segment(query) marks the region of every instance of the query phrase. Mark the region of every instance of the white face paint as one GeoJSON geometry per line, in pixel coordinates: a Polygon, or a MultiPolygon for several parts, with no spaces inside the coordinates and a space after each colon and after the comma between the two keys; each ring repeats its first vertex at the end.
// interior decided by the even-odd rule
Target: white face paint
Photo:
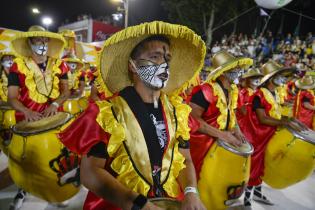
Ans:
{"type": "MultiPolygon", "coordinates": [[[[29,41],[29,43],[31,48],[34,53],[41,56],[45,56],[47,54],[48,50],[48,41],[42,40],[43,41],[39,41],[37,40],[33,43],[30,38],[29,41]]],[[[40,40],[40,38],[38,39],[40,40]]]]}
{"type": "Polygon", "coordinates": [[[13,64],[13,60],[5,60],[1,62],[1,64],[4,68],[8,69],[9,67],[10,69],[13,64]]]}
{"type": "Polygon", "coordinates": [[[281,75],[276,75],[272,80],[273,83],[277,86],[281,86],[285,84],[287,80],[287,78],[281,75]]]}
{"type": "Polygon", "coordinates": [[[76,70],[77,66],[77,63],[68,63],[68,65],[71,71],[72,70],[76,70]]]}
{"type": "Polygon", "coordinates": [[[156,90],[162,89],[166,86],[169,79],[169,66],[166,62],[159,65],[147,60],[140,60],[140,66],[139,64],[137,68],[132,60],[131,61],[137,72],[137,73],[142,81],[148,86],[156,90]]]}
{"type": "Polygon", "coordinates": [[[260,84],[260,79],[258,78],[251,78],[249,81],[251,85],[251,86],[256,87],[258,87],[260,84]]]}
{"type": "Polygon", "coordinates": [[[229,80],[231,83],[238,84],[239,82],[239,74],[240,74],[239,70],[235,69],[237,70],[232,70],[225,73],[225,75],[229,80]]]}

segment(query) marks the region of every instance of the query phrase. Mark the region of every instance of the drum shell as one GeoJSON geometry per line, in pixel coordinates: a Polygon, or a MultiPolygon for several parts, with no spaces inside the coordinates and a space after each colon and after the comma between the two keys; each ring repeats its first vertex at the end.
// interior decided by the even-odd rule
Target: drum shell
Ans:
{"type": "MultiPolygon", "coordinates": [[[[1,130],[0,132],[4,132],[3,129],[8,130],[6,129],[10,129],[10,127],[16,124],[15,113],[15,111],[13,110],[1,110],[0,112],[1,126],[1,130]]],[[[1,133],[0,138],[0,150],[2,150],[7,156],[8,152],[8,147],[4,145],[2,135],[1,133]]]]}
{"type": "Polygon", "coordinates": [[[89,104],[88,99],[87,97],[83,97],[81,98],[80,98],[78,102],[81,109],[83,112],[88,106],[88,102],[89,104]]]}
{"type": "Polygon", "coordinates": [[[281,115],[284,116],[289,117],[289,118],[293,117],[293,107],[291,106],[281,106],[281,115]]]}
{"type": "Polygon", "coordinates": [[[270,140],[267,146],[265,153],[265,163],[264,176],[262,177],[263,181],[273,188],[280,189],[285,188],[301,181],[305,179],[313,173],[315,162],[315,146],[310,143],[304,141],[293,136],[291,132],[285,128],[281,128],[283,129],[278,130],[270,140]]]}
{"type": "Polygon", "coordinates": [[[91,93],[91,86],[86,86],[84,89],[82,96],[82,97],[89,98],[89,97],[91,93]]]}
{"type": "Polygon", "coordinates": [[[16,185],[22,188],[26,191],[49,202],[61,202],[67,200],[75,195],[80,189],[70,184],[65,185],[61,187],[58,184],[58,179],[57,175],[49,166],[49,161],[57,157],[60,153],[63,146],[57,138],[56,134],[59,130],[52,130],[48,132],[30,136],[24,138],[21,136],[14,134],[11,142],[9,146],[9,168],[11,176],[16,185]]]}
{"type": "Polygon", "coordinates": [[[73,115],[80,113],[82,110],[79,104],[79,99],[77,98],[75,99],[70,99],[66,100],[63,104],[63,109],[64,111],[69,113],[73,115]]]}
{"type": "Polygon", "coordinates": [[[225,201],[229,200],[227,193],[229,187],[238,186],[244,188],[247,183],[249,179],[250,169],[250,157],[246,157],[235,154],[217,145],[216,141],[212,146],[204,159],[200,174],[200,178],[198,182],[198,188],[200,195],[202,201],[207,209],[226,209],[227,207],[225,201]]]}

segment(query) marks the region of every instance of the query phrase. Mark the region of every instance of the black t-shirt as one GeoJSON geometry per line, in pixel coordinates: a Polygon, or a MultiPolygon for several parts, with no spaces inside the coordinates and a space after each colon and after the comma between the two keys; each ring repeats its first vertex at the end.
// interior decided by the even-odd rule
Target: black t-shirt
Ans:
{"type": "Polygon", "coordinates": [[[253,100],[253,111],[255,111],[260,108],[261,109],[265,108],[262,106],[260,98],[257,96],[255,96],[253,100]]]}
{"type": "Polygon", "coordinates": [[[191,101],[192,103],[196,104],[201,107],[205,110],[207,110],[210,105],[210,104],[205,98],[203,94],[202,90],[200,90],[192,96],[191,101]]]}

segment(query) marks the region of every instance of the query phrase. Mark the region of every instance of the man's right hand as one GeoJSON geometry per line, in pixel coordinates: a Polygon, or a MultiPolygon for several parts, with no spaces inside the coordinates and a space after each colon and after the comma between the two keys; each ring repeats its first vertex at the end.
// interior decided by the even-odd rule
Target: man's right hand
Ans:
{"type": "Polygon", "coordinates": [[[23,112],[25,117],[25,119],[28,123],[29,122],[40,120],[43,116],[41,113],[34,111],[28,109],[27,111],[23,112]]]}
{"type": "Polygon", "coordinates": [[[229,131],[222,131],[222,135],[221,133],[220,139],[232,145],[237,147],[242,145],[242,140],[236,137],[235,137],[233,133],[229,131]]]}

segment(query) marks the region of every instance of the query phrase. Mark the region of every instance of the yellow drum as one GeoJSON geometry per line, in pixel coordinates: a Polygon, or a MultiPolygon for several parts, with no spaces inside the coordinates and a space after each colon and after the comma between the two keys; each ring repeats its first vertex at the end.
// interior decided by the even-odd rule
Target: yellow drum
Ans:
{"type": "Polygon", "coordinates": [[[0,106],[0,150],[2,150],[6,155],[8,152],[8,147],[7,147],[11,138],[11,134],[10,127],[16,124],[15,116],[15,112],[12,107],[6,104],[4,104],[0,106]]]}
{"type": "Polygon", "coordinates": [[[281,112],[282,116],[285,116],[290,118],[293,117],[293,105],[289,105],[290,104],[286,105],[282,105],[281,108],[281,112]]]}
{"type": "Polygon", "coordinates": [[[82,97],[89,98],[89,97],[91,93],[91,86],[85,86],[84,91],[82,95],[82,97]]]}
{"type": "Polygon", "coordinates": [[[235,147],[218,139],[212,146],[204,159],[200,174],[200,178],[198,182],[198,188],[202,202],[203,202],[207,209],[225,209],[243,194],[247,183],[249,179],[250,169],[250,156],[253,152],[253,148],[251,144],[247,142],[244,142],[241,147],[235,147]]]}
{"type": "Polygon", "coordinates": [[[153,198],[148,200],[151,202],[155,205],[163,209],[164,210],[180,210],[181,208],[181,203],[178,201],[174,199],[166,198],[153,198]]]}
{"type": "Polygon", "coordinates": [[[314,131],[310,130],[304,131],[300,133],[295,132],[287,129],[288,128],[283,128],[278,130],[270,140],[267,146],[265,154],[265,165],[263,181],[272,187],[278,189],[286,188],[287,187],[303,180],[310,176],[314,169],[315,161],[315,135],[314,131]]]}
{"type": "MultiPolygon", "coordinates": [[[[49,202],[62,202],[74,196],[79,190],[79,188],[71,184],[64,184],[67,182],[62,182],[61,178],[64,178],[56,171],[60,170],[56,167],[56,158],[61,160],[60,156],[63,156],[64,147],[59,140],[56,135],[59,131],[59,128],[67,123],[71,118],[70,114],[61,112],[53,116],[33,122],[21,122],[16,125],[12,129],[14,133],[9,148],[9,168],[13,181],[20,187],[34,195],[49,202]]],[[[64,175],[69,171],[78,166],[68,168],[62,167],[64,175]]],[[[60,163],[60,167],[64,164],[60,163]]]]}
{"type": "Polygon", "coordinates": [[[80,113],[82,110],[82,109],[79,104],[79,98],[70,98],[66,100],[63,105],[63,109],[64,111],[69,113],[73,115],[80,113]]]}

